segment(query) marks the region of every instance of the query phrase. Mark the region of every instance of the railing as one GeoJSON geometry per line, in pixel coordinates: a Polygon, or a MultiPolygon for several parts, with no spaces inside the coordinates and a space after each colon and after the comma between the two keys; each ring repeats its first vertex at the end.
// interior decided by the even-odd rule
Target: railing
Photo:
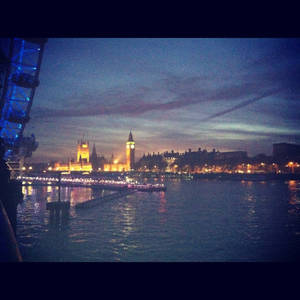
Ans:
{"type": "Polygon", "coordinates": [[[17,243],[15,235],[7,214],[3,204],[1,200],[0,201],[0,261],[3,262],[21,262],[22,260],[21,254],[17,243]]]}

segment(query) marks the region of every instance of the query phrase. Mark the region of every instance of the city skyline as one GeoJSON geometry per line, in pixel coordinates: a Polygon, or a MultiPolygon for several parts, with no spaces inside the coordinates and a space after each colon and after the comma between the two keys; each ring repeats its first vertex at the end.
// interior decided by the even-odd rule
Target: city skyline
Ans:
{"type": "Polygon", "coordinates": [[[201,148],[210,150],[231,151],[245,150],[252,156],[260,153],[271,154],[273,143],[284,142],[299,143],[299,102],[297,98],[300,91],[298,86],[300,71],[300,47],[299,39],[118,39],[114,38],[82,39],[55,39],[50,38],[46,46],[40,74],[40,85],[36,92],[31,112],[31,119],[25,129],[25,135],[34,133],[39,144],[38,148],[33,154],[31,161],[60,160],[72,156],[75,142],[85,134],[86,138],[96,145],[98,154],[108,157],[113,153],[122,157],[124,142],[131,128],[137,142],[136,152],[138,158],[147,152],[182,151],[201,148]]]}

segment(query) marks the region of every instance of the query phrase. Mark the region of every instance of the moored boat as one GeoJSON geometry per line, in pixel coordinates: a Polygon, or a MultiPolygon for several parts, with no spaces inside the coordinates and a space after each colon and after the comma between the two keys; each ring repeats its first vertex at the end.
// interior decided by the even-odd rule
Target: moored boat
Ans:
{"type": "Polygon", "coordinates": [[[137,191],[148,192],[165,191],[166,191],[166,186],[163,184],[128,184],[128,188],[131,189],[136,189],[137,191]]]}

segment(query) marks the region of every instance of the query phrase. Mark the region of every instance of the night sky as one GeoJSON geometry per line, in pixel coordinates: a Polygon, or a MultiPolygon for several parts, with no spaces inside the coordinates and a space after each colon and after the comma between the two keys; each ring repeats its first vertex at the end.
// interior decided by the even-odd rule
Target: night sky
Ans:
{"type": "Polygon", "coordinates": [[[300,143],[299,125],[300,121],[300,39],[279,39],[263,38],[255,39],[193,38],[177,39],[111,38],[50,38],[46,44],[40,74],[40,85],[36,91],[31,112],[31,119],[25,130],[25,135],[35,134],[39,147],[33,154],[31,161],[66,160],[75,156],[77,140],[85,136],[91,144],[96,143],[97,155],[114,156],[125,160],[125,143],[131,129],[136,143],[136,153],[137,159],[147,152],[184,151],[189,148],[225,151],[245,150],[251,156],[261,153],[272,155],[272,143],[281,142],[300,143]]]}

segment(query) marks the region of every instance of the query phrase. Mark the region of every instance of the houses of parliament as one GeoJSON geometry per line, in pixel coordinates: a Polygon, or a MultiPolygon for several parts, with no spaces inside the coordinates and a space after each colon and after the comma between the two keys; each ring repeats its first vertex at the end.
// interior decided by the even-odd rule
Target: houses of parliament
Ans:
{"type": "Polygon", "coordinates": [[[77,146],[77,161],[70,161],[67,163],[62,163],[56,162],[54,165],[54,170],[59,171],[81,171],[85,172],[98,171],[115,172],[119,172],[130,171],[134,169],[135,155],[135,143],[131,131],[130,131],[128,139],[126,143],[126,163],[119,162],[112,157],[109,163],[104,163],[102,168],[99,167],[99,160],[97,156],[95,145],[94,143],[93,147],[91,156],[90,154],[89,142],[86,140],[82,140],[78,141],[77,146]]]}

